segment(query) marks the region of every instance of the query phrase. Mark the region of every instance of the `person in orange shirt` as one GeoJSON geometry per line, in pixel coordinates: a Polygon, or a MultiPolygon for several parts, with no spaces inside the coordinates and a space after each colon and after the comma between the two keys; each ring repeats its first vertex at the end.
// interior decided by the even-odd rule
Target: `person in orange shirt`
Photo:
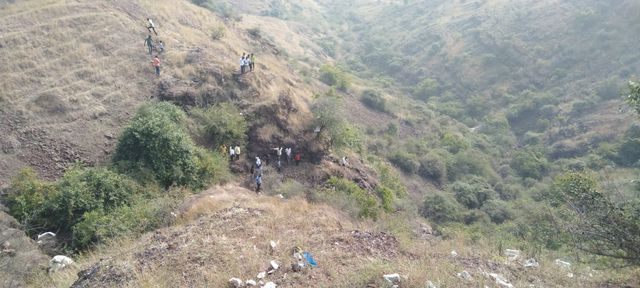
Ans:
{"type": "Polygon", "coordinates": [[[152,64],[155,68],[155,72],[157,76],[160,76],[160,67],[161,63],[159,58],[158,55],[156,55],[151,62],[152,64]]]}

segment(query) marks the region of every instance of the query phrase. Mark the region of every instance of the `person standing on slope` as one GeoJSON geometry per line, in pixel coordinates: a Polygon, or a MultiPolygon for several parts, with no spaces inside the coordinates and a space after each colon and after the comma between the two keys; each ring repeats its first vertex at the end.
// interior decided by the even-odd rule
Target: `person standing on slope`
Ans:
{"type": "Polygon", "coordinates": [[[236,145],[234,149],[235,150],[235,154],[236,160],[239,160],[241,151],[240,148],[240,146],[236,145]]]}
{"type": "Polygon", "coordinates": [[[148,48],[150,56],[152,54],[154,45],[153,42],[151,34],[149,34],[147,38],[146,38],[144,43],[148,48]]]}
{"type": "Polygon", "coordinates": [[[287,147],[286,149],[285,147],[285,152],[287,160],[287,164],[289,164],[291,160],[292,156],[292,149],[291,147],[287,147]]]}
{"type": "Polygon", "coordinates": [[[153,67],[155,68],[155,72],[156,76],[160,77],[160,67],[161,63],[159,58],[158,55],[156,55],[151,62],[153,67]]]}
{"type": "Polygon", "coordinates": [[[256,183],[256,193],[260,193],[261,191],[262,177],[261,173],[258,173],[258,174],[255,179],[256,183]]]}
{"type": "Polygon", "coordinates": [[[241,74],[244,74],[245,72],[245,68],[246,62],[245,58],[245,54],[244,52],[240,60],[240,66],[241,74]]]}
{"type": "Polygon", "coordinates": [[[155,26],[153,22],[150,18],[147,18],[148,23],[147,26],[149,33],[151,33],[153,29],[153,33],[157,36],[158,35],[155,29],[155,26]]]}
{"type": "Polygon", "coordinates": [[[235,150],[233,146],[229,146],[229,156],[231,161],[235,161],[235,150]]]}
{"type": "Polygon", "coordinates": [[[249,58],[250,62],[250,71],[254,72],[255,61],[255,57],[253,53],[251,53],[249,58]]]}

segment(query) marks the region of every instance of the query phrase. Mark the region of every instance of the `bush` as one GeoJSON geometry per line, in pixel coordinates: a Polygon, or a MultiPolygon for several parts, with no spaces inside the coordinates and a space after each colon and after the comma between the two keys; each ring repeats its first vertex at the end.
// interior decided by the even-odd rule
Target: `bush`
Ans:
{"type": "Polygon", "coordinates": [[[422,80],[419,84],[415,86],[413,93],[415,97],[421,100],[425,101],[432,97],[437,96],[441,93],[440,85],[438,81],[430,78],[425,78],[427,79],[422,80]]]}
{"type": "Polygon", "coordinates": [[[479,177],[473,177],[467,182],[457,181],[450,186],[449,189],[455,196],[456,200],[463,205],[470,209],[479,209],[488,201],[495,198],[496,193],[488,183],[479,177]]]}
{"type": "Polygon", "coordinates": [[[542,153],[529,149],[521,150],[516,152],[513,157],[511,161],[511,166],[521,177],[526,178],[531,178],[539,180],[544,176],[547,170],[549,165],[545,157],[542,153]]]}
{"type": "Polygon", "coordinates": [[[357,216],[364,218],[369,218],[376,219],[379,212],[378,202],[375,196],[370,195],[368,192],[361,188],[352,181],[342,178],[331,177],[326,183],[329,190],[324,192],[329,196],[334,192],[340,195],[344,195],[354,202],[357,208],[357,216]]]}
{"type": "Polygon", "coordinates": [[[420,163],[415,159],[416,157],[406,152],[399,151],[389,157],[389,160],[403,171],[409,174],[415,174],[420,167],[420,163]]]}
{"type": "Polygon", "coordinates": [[[175,106],[167,103],[158,103],[142,106],[121,135],[118,143],[113,160],[118,163],[117,167],[127,172],[138,171],[142,169],[151,171],[159,184],[165,187],[172,185],[186,185],[195,189],[201,189],[208,183],[214,180],[214,171],[210,170],[211,166],[205,165],[213,163],[206,159],[201,159],[205,154],[198,152],[191,139],[180,124],[184,121],[185,113],[175,106]]]}
{"type": "Polygon", "coordinates": [[[30,234],[37,233],[39,229],[50,226],[49,219],[43,216],[43,211],[48,200],[52,195],[57,193],[56,187],[51,183],[39,180],[35,171],[30,168],[25,168],[18,173],[11,181],[6,204],[10,211],[11,215],[15,217],[23,226],[26,231],[30,234]]]}
{"type": "Polygon", "coordinates": [[[349,77],[343,70],[338,67],[326,64],[320,67],[320,80],[327,85],[335,87],[340,90],[345,91],[348,89],[351,84],[351,81],[349,77]]]}
{"type": "Polygon", "coordinates": [[[492,222],[497,224],[501,224],[513,218],[513,214],[511,210],[507,207],[507,203],[503,201],[497,200],[490,200],[482,207],[482,211],[488,215],[492,222]]]}
{"type": "Polygon", "coordinates": [[[212,30],[211,35],[212,40],[218,40],[222,39],[225,35],[226,31],[225,26],[221,25],[219,26],[218,26],[212,30]]]}
{"type": "Polygon", "coordinates": [[[493,177],[494,172],[489,161],[477,151],[471,150],[457,154],[447,162],[447,175],[449,181],[454,181],[462,178],[467,175],[473,175],[487,177],[493,177]]]}
{"type": "Polygon", "coordinates": [[[362,132],[356,127],[346,121],[342,115],[344,114],[341,99],[330,96],[317,99],[313,106],[312,110],[316,118],[314,126],[321,127],[320,137],[332,147],[336,149],[349,148],[361,153],[363,149],[362,142],[362,132]]]}
{"type": "Polygon", "coordinates": [[[424,201],[421,209],[420,214],[424,217],[433,221],[440,224],[448,222],[454,222],[459,220],[461,208],[456,201],[455,201],[449,196],[437,193],[438,194],[432,194],[427,196],[424,201]]]}
{"type": "Polygon", "coordinates": [[[385,112],[387,111],[386,102],[386,101],[378,91],[374,90],[365,90],[362,94],[361,99],[362,103],[366,106],[374,110],[385,112]]]}
{"type": "Polygon", "coordinates": [[[445,133],[444,133],[441,139],[441,144],[450,152],[454,154],[467,149],[470,146],[462,136],[447,132],[445,133]]]}
{"type": "Polygon", "coordinates": [[[217,148],[224,144],[227,145],[237,145],[244,146],[246,143],[248,129],[246,121],[240,110],[230,103],[223,103],[204,109],[198,108],[191,110],[191,115],[200,128],[199,133],[209,147],[217,148]]]}
{"type": "Polygon", "coordinates": [[[445,184],[447,175],[446,164],[443,158],[435,153],[430,153],[420,159],[419,175],[425,179],[432,180],[441,186],[445,184]]]}

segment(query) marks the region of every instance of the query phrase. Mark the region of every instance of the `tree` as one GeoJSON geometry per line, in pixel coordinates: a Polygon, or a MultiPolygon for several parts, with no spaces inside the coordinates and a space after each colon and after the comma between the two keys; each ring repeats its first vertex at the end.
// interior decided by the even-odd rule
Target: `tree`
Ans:
{"type": "Polygon", "coordinates": [[[636,113],[640,114],[640,83],[632,81],[630,81],[628,85],[628,90],[627,101],[630,106],[636,111],[636,113]]]}
{"type": "Polygon", "coordinates": [[[598,191],[597,183],[591,175],[580,173],[568,173],[557,178],[554,185],[554,203],[563,207],[570,213],[567,217],[558,217],[557,222],[561,231],[568,231],[571,237],[573,246],[583,251],[597,255],[621,259],[632,265],[640,265],[640,200],[616,202],[606,195],[598,191]]]}

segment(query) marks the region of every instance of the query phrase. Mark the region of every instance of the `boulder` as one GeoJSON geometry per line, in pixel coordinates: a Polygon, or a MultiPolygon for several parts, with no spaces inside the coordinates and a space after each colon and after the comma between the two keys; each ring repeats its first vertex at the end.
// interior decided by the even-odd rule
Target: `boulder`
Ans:
{"type": "Polygon", "coordinates": [[[237,278],[230,278],[228,282],[229,282],[230,287],[235,288],[239,288],[244,287],[244,283],[241,279],[237,278]]]}
{"type": "Polygon", "coordinates": [[[389,274],[383,275],[384,280],[391,284],[399,284],[401,279],[399,274],[395,273],[393,274],[389,274]]]}
{"type": "Polygon", "coordinates": [[[456,274],[457,277],[467,280],[471,280],[472,278],[470,273],[465,270],[465,271],[460,272],[456,274]]]}
{"type": "Polygon", "coordinates": [[[506,249],[504,253],[507,257],[509,261],[513,261],[519,258],[521,253],[519,250],[513,249],[506,249]]]}
{"type": "Polygon", "coordinates": [[[49,262],[49,272],[56,272],[67,267],[68,267],[75,263],[72,259],[66,256],[62,255],[55,255],[49,262]]]}
{"type": "Polygon", "coordinates": [[[559,259],[556,259],[555,262],[556,265],[561,267],[564,268],[568,269],[571,268],[571,263],[569,262],[563,261],[559,259]]]}
{"type": "Polygon", "coordinates": [[[263,286],[261,287],[264,288],[275,288],[278,286],[274,283],[272,282],[268,282],[263,286]]]}
{"type": "Polygon", "coordinates": [[[531,259],[527,259],[523,265],[526,268],[535,268],[539,267],[539,263],[533,258],[529,258],[531,259]]]}

